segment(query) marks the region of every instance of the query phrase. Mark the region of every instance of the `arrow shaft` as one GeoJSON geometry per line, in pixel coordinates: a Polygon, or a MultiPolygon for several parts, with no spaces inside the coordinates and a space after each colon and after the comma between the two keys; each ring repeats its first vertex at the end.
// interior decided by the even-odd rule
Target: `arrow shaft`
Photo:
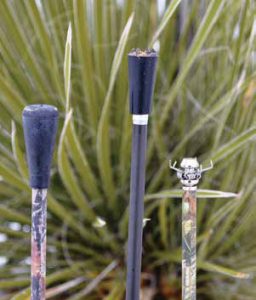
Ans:
{"type": "Polygon", "coordinates": [[[143,217],[144,213],[144,205],[145,179],[145,160],[147,140],[147,125],[133,125],[133,134],[132,153],[131,176],[130,197],[129,220],[128,252],[127,265],[126,300],[139,300],[140,298],[141,258],[142,254],[143,217]]]}
{"type": "Polygon", "coordinates": [[[46,227],[47,205],[47,189],[32,189],[32,220],[31,243],[31,261],[32,259],[31,268],[31,300],[45,300],[45,288],[46,266],[46,227]]]}
{"type": "Polygon", "coordinates": [[[182,300],[196,300],[196,214],[197,206],[196,193],[196,189],[187,187],[183,194],[182,203],[182,300]]]}

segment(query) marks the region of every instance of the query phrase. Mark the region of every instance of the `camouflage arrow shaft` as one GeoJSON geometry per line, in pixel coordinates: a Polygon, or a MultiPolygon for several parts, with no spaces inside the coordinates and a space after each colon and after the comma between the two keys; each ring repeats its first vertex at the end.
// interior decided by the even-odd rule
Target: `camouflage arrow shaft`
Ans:
{"type": "Polygon", "coordinates": [[[45,300],[45,288],[46,266],[46,226],[47,204],[47,189],[32,189],[32,223],[31,246],[31,257],[32,261],[31,268],[31,300],[45,300]]]}
{"type": "Polygon", "coordinates": [[[213,167],[212,161],[209,166],[205,168],[197,162],[197,158],[183,158],[180,165],[180,169],[176,167],[176,161],[173,165],[170,160],[169,164],[170,168],[177,172],[177,177],[180,179],[183,186],[184,193],[182,199],[182,300],[196,300],[196,215],[197,205],[196,194],[197,186],[201,177],[202,173],[209,170],[213,167]]]}
{"type": "Polygon", "coordinates": [[[196,195],[196,190],[193,186],[193,188],[186,188],[183,195],[182,202],[182,300],[196,300],[196,208],[197,204],[196,195]]]}

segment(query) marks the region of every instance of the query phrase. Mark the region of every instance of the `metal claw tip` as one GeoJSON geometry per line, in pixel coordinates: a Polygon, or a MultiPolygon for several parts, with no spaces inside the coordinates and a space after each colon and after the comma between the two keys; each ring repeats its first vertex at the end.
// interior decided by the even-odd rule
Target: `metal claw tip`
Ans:
{"type": "Polygon", "coordinates": [[[169,160],[169,166],[170,168],[175,167],[175,166],[177,163],[177,161],[175,161],[172,165],[172,160],[169,160]]]}
{"type": "Polygon", "coordinates": [[[211,159],[210,161],[210,165],[208,167],[204,168],[203,168],[201,164],[200,166],[200,170],[201,172],[205,172],[212,169],[213,167],[213,163],[211,159]]]}
{"type": "Polygon", "coordinates": [[[171,169],[176,171],[177,172],[181,172],[181,170],[175,167],[177,163],[177,161],[175,161],[172,165],[172,161],[170,159],[169,161],[169,166],[171,169]]]}

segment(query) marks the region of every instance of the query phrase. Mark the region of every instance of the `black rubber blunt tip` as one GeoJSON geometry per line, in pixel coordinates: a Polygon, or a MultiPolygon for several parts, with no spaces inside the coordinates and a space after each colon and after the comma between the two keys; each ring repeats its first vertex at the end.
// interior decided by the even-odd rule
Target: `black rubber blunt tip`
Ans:
{"type": "Polygon", "coordinates": [[[149,114],[151,111],[151,106],[154,87],[155,82],[156,66],[158,57],[156,52],[151,49],[146,50],[134,49],[128,55],[129,83],[130,81],[130,110],[131,114],[149,114]]]}
{"type": "Polygon", "coordinates": [[[48,188],[50,179],[50,170],[52,158],[56,136],[58,121],[58,112],[57,108],[53,106],[47,105],[37,104],[39,105],[30,105],[25,107],[23,111],[23,124],[25,141],[26,151],[28,163],[30,174],[30,184],[31,188],[37,188],[39,189],[48,188]]]}

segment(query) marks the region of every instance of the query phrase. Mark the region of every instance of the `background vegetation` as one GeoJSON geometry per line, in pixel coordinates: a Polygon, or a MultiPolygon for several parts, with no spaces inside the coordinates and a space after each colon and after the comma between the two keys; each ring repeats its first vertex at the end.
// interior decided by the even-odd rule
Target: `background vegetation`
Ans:
{"type": "Polygon", "coordinates": [[[0,177],[0,263],[0,299],[29,299],[30,245],[30,190],[28,186],[28,173],[25,160],[21,116],[22,110],[27,103],[51,103],[60,109],[60,118],[58,142],[52,174],[52,181],[48,203],[48,299],[123,299],[125,287],[125,250],[127,235],[127,212],[129,193],[131,122],[128,107],[127,52],[132,48],[153,46],[160,52],[153,113],[150,120],[145,217],[150,219],[144,229],[143,288],[144,299],[180,299],[180,274],[181,217],[180,191],[170,189],[179,186],[176,176],[168,169],[168,159],[179,160],[184,156],[196,156],[203,162],[213,158],[215,169],[205,175],[200,188],[239,193],[231,199],[207,199],[233,195],[219,192],[200,192],[198,224],[198,299],[256,299],[256,259],[255,150],[255,92],[256,80],[255,17],[256,9],[254,0],[181,0],[163,1],[160,11],[156,0],[97,0],[91,1],[71,0],[0,0],[0,7],[0,177]]]}

